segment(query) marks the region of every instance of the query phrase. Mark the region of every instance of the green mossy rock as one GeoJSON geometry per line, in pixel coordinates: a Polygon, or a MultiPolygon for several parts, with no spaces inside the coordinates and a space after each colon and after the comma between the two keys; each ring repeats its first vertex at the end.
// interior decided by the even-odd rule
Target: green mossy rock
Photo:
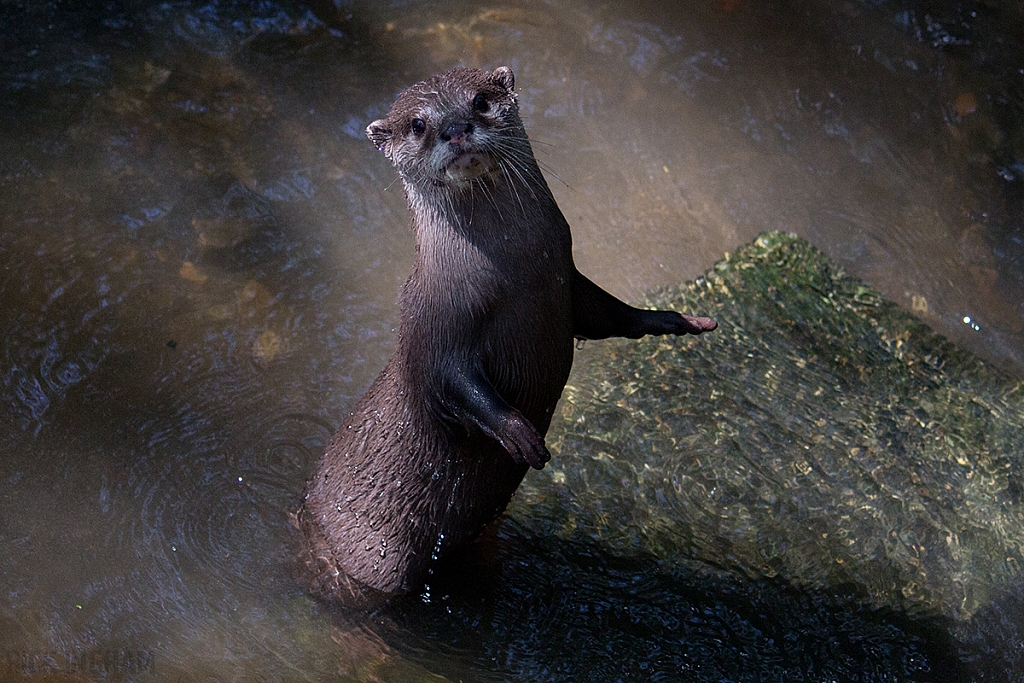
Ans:
{"type": "Polygon", "coordinates": [[[1024,385],[960,349],[847,274],[797,236],[771,232],[726,258],[703,278],[656,296],[649,304],[718,318],[719,329],[699,338],[647,338],[638,342],[601,342],[573,378],[547,438],[556,457],[545,470],[528,477],[509,513],[537,532],[596,539],[619,553],[639,553],[751,577],[780,577],[804,588],[851,591],[876,605],[966,619],[997,590],[1021,577],[1024,541],[1024,385]]]}

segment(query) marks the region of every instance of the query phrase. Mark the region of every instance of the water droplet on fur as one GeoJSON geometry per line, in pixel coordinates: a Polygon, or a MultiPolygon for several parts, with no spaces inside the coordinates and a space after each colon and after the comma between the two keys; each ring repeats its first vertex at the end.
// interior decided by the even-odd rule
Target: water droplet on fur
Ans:
{"type": "Polygon", "coordinates": [[[440,534],[436,542],[433,550],[431,554],[431,561],[437,561],[439,556],[444,539],[444,534],[440,534]]]}

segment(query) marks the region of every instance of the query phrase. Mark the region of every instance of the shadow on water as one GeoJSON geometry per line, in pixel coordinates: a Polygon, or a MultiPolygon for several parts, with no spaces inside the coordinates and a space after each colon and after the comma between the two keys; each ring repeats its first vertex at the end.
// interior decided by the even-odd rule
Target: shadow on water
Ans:
{"type": "Polygon", "coordinates": [[[502,526],[483,561],[482,554],[467,553],[445,566],[428,588],[428,598],[411,597],[381,615],[381,635],[409,660],[419,661],[450,680],[541,680],[759,681],[770,680],[913,681],[960,680],[962,672],[956,646],[941,619],[910,619],[892,612],[869,610],[838,587],[825,596],[800,592],[780,582],[715,578],[694,568],[674,567],[649,556],[614,556],[598,545],[554,538],[510,522],[502,526]],[[446,654],[442,669],[421,654],[439,648],[446,654]]]}

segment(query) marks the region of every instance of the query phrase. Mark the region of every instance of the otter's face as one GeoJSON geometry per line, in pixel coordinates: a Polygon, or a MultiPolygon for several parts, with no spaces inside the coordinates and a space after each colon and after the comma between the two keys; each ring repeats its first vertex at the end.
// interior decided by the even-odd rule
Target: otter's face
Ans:
{"type": "Polygon", "coordinates": [[[402,91],[386,118],[372,122],[366,131],[369,138],[395,165],[406,182],[423,186],[440,184],[452,188],[469,187],[473,181],[510,173],[502,167],[503,161],[514,163],[526,139],[519,117],[514,90],[514,74],[508,67],[500,67],[492,72],[459,68],[416,84],[402,91]]]}

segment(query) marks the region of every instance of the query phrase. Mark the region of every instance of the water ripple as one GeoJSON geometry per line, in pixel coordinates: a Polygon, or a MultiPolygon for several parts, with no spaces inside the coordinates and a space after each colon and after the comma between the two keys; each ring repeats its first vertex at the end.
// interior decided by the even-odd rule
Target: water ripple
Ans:
{"type": "MultiPolygon", "coordinates": [[[[130,542],[142,552],[155,555],[158,564],[174,567],[179,576],[203,586],[217,586],[231,594],[256,590],[271,578],[286,576],[287,514],[299,497],[309,463],[318,456],[331,431],[330,427],[304,415],[293,414],[280,417],[233,444],[221,444],[163,458],[145,458],[136,463],[129,481],[141,506],[140,517],[130,531],[130,542]]],[[[157,450],[176,447],[178,439],[161,439],[157,450]]]]}

